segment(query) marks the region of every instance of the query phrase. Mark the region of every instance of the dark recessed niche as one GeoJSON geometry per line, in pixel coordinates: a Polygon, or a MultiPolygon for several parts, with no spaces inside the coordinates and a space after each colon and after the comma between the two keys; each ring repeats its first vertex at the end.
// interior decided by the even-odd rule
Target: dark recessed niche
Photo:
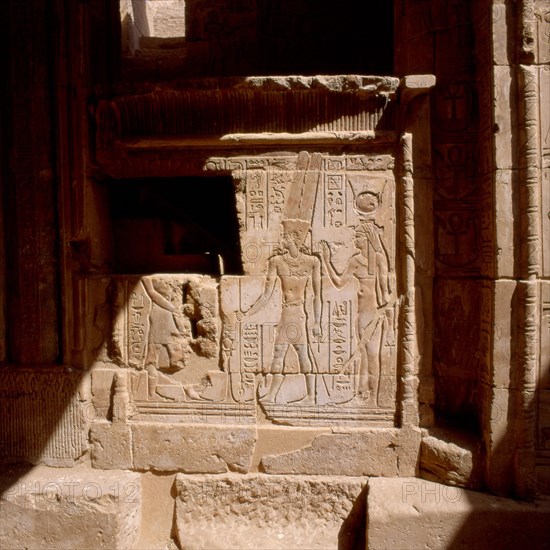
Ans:
{"type": "Polygon", "coordinates": [[[196,273],[216,275],[224,274],[243,274],[233,180],[229,177],[204,178],[194,177],[167,179],[112,180],[109,184],[109,188],[114,244],[114,268],[117,273],[196,273]]]}

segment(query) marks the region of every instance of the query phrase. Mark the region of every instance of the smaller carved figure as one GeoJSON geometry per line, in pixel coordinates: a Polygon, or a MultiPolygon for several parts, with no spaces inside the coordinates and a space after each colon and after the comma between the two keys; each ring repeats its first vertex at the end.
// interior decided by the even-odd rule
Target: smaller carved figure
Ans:
{"type": "Polygon", "coordinates": [[[146,291],[152,302],[149,318],[150,325],[147,343],[147,352],[145,358],[145,365],[148,375],[149,398],[151,399],[158,395],[162,397],[170,397],[162,395],[161,385],[174,385],[173,381],[161,371],[172,373],[184,368],[187,351],[188,331],[183,321],[183,312],[179,310],[173,302],[175,298],[175,292],[166,281],[153,281],[143,277],[142,282],[146,291]]]}
{"type": "MultiPolygon", "coordinates": [[[[349,260],[342,273],[338,273],[332,264],[331,249],[326,241],[321,242],[323,262],[330,280],[336,288],[340,289],[354,280],[357,286],[357,310],[355,331],[357,340],[357,348],[350,361],[359,355],[360,361],[358,380],[358,397],[377,406],[379,393],[382,346],[393,342],[393,309],[390,302],[392,293],[387,254],[382,238],[382,231],[371,219],[363,220],[355,230],[354,243],[357,251],[349,260]]],[[[362,194],[360,207],[365,211],[375,212],[378,207],[376,194],[362,194]]]]}

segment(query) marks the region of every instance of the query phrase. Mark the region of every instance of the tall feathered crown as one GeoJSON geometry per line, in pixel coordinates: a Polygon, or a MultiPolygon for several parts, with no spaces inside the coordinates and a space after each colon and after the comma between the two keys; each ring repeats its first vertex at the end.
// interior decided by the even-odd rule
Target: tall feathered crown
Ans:
{"type": "Polygon", "coordinates": [[[285,235],[286,234],[293,233],[297,235],[301,245],[304,242],[308,232],[311,225],[309,221],[294,219],[286,220],[281,221],[285,235]]]}

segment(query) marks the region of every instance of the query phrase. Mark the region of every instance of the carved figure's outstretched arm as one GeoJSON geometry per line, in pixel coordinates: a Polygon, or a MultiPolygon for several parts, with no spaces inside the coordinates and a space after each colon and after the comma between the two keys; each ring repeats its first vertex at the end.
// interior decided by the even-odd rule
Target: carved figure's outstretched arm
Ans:
{"type": "Polygon", "coordinates": [[[352,270],[351,259],[348,263],[342,274],[338,273],[332,264],[330,245],[325,241],[321,241],[323,263],[326,269],[328,275],[333,285],[338,289],[342,289],[350,280],[352,270]]]}
{"type": "Polygon", "coordinates": [[[376,290],[377,302],[380,307],[386,305],[390,300],[392,292],[389,269],[388,255],[380,234],[380,228],[369,224],[367,227],[367,237],[371,246],[375,253],[376,285],[376,290]]]}
{"type": "Polygon", "coordinates": [[[249,310],[242,313],[245,315],[253,315],[262,309],[268,303],[272,296],[274,291],[277,278],[277,270],[274,261],[270,259],[268,266],[268,271],[264,288],[262,295],[258,299],[249,309],[249,310]]]}
{"type": "Polygon", "coordinates": [[[321,334],[321,327],[320,329],[322,312],[321,289],[321,266],[320,261],[316,258],[314,258],[312,273],[312,280],[313,300],[314,320],[313,333],[315,337],[319,337],[321,334]]]}

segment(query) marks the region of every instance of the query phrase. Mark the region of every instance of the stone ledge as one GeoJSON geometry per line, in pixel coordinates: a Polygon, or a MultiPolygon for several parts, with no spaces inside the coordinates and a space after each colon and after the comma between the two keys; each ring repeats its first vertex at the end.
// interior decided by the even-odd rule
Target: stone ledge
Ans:
{"type": "Polygon", "coordinates": [[[54,548],[63,549],[116,548],[125,549],[132,548],[139,535],[141,516],[141,483],[139,474],[124,471],[100,472],[96,470],[76,468],[66,469],[50,468],[42,466],[30,469],[14,468],[4,471],[0,478],[1,489],[0,504],[1,527],[0,532],[0,548],[54,548]]]}
{"type": "Polygon", "coordinates": [[[238,133],[209,136],[185,136],[150,138],[130,138],[118,140],[120,147],[128,153],[134,153],[142,151],[170,151],[187,150],[191,148],[225,149],[240,146],[256,146],[291,145],[298,146],[305,145],[364,144],[386,145],[396,143],[396,134],[392,131],[311,131],[298,133],[273,132],[251,133],[238,133]]]}
{"type": "Polygon", "coordinates": [[[235,471],[244,473],[249,470],[254,450],[257,435],[255,426],[192,425],[184,424],[141,423],[131,425],[132,441],[133,467],[138,470],[179,471],[190,473],[202,472],[215,474],[235,471]]]}
{"type": "MultiPolygon", "coordinates": [[[[174,80],[163,88],[177,90],[183,89],[190,90],[202,90],[247,89],[264,92],[298,90],[313,90],[318,89],[333,92],[355,93],[372,95],[381,94],[387,95],[395,93],[400,83],[400,78],[390,76],[343,74],[341,75],[316,75],[312,76],[294,75],[264,76],[232,77],[209,77],[174,80]]],[[[133,85],[116,86],[111,91],[116,95],[130,93],[141,93],[158,89],[160,84],[142,83],[133,85]]],[[[422,75],[424,79],[431,77],[422,75]]]]}
{"type": "Polygon", "coordinates": [[[312,440],[311,444],[301,449],[284,453],[267,455],[262,458],[260,469],[269,474],[301,474],[359,476],[381,476],[388,477],[416,475],[421,435],[419,430],[412,428],[356,428],[342,429],[330,433],[320,434],[312,440]]]}
{"type": "Polygon", "coordinates": [[[525,503],[414,478],[391,479],[370,478],[367,502],[367,548],[371,550],[395,548],[443,550],[449,548],[466,548],[470,550],[532,548],[550,548],[549,530],[550,520],[550,500],[533,503],[525,503]]]}

